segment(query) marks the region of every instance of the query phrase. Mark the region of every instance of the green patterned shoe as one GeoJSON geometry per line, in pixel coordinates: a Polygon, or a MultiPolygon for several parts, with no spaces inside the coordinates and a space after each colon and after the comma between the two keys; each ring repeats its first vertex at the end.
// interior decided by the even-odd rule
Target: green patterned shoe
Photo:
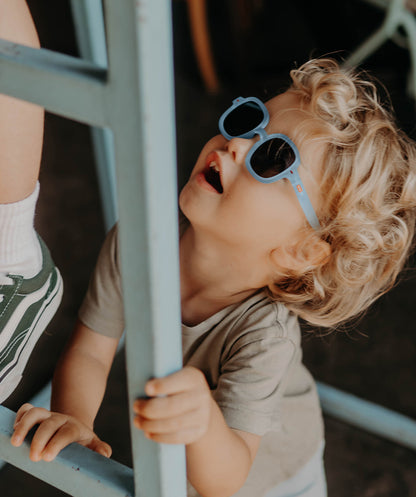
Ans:
{"type": "Polygon", "coordinates": [[[40,272],[33,278],[25,279],[21,276],[8,274],[13,283],[0,285],[0,403],[7,399],[16,388],[22,377],[22,373],[37,342],[58,308],[62,297],[63,287],[61,275],[52,260],[48,249],[43,241],[39,238],[42,251],[43,266],[40,272]]]}

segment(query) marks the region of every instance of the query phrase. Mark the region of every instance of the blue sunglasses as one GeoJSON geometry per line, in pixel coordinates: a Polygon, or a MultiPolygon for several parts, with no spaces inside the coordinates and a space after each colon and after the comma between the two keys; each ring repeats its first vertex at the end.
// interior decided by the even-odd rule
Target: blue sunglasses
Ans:
{"type": "Polygon", "coordinates": [[[296,145],[285,135],[277,133],[268,135],[264,129],[269,121],[269,114],[264,104],[257,97],[239,98],[232,101],[232,106],[224,112],[219,121],[219,128],[221,133],[226,139],[239,138],[251,139],[257,134],[260,139],[251,148],[247,154],[245,160],[247,169],[256,180],[263,183],[272,183],[284,178],[288,178],[292,185],[309,224],[316,230],[320,228],[320,223],[304,187],[298,172],[298,168],[300,164],[300,156],[296,145]]]}

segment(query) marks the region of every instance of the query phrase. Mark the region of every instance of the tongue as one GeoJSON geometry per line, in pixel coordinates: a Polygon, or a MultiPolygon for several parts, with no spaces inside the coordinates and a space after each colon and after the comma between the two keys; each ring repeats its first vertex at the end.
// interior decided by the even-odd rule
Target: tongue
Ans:
{"type": "Polygon", "coordinates": [[[223,193],[223,188],[221,182],[219,173],[213,168],[212,167],[207,170],[205,177],[208,183],[210,183],[219,193],[223,193]]]}

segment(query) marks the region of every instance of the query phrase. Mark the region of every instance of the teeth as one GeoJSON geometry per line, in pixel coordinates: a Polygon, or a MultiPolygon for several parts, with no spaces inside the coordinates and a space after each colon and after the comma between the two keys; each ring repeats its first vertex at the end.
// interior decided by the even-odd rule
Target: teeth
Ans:
{"type": "Polygon", "coordinates": [[[219,168],[216,162],[214,161],[210,163],[209,166],[209,167],[214,169],[217,172],[219,172],[219,168]]]}

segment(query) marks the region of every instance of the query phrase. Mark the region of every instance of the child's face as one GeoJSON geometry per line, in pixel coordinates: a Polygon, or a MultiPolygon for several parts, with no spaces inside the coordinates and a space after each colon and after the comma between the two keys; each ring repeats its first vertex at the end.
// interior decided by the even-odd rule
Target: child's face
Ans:
{"type": "MultiPolygon", "coordinates": [[[[245,164],[246,154],[259,137],[249,139],[235,138],[228,141],[221,135],[217,135],[204,146],[195,165],[189,180],[181,192],[180,199],[180,207],[195,229],[202,229],[221,240],[245,250],[260,251],[269,251],[279,247],[289,247],[297,242],[308,223],[291,184],[286,178],[270,184],[259,183],[248,171],[245,164]],[[214,163],[220,174],[221,186],[213,180],[208,172],[214,163]]],[[[266,129],[267,133],[282,133],[292,139],[299,148],[301,162],[299,174],[315,210],[319,212],[321,192],[319,188],[324,149],[323,145],[315,142],[306,143],[302,145],[296,144],[296,130],[306,119],[306,114],[300,110],[299,98],[292,92],[288,91],[265,103],[271,117],[266,129]]]]}

